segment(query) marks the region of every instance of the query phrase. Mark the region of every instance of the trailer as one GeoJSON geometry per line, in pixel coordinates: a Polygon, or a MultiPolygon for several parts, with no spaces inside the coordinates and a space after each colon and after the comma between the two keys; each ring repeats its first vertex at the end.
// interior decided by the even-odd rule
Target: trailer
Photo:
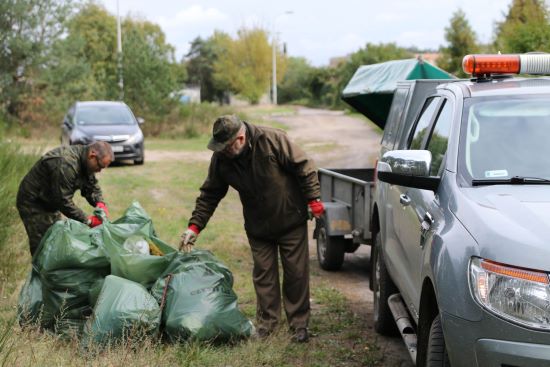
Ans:
{"type": "Polygon", "coordinates": [[[354,253],[361,244],[371,244],[371,233],[370,226],[372,193],[374,185],[374,169],[325,169],[321,168],[318,172],[321,188],[321,199],[325,207],[325,214],[316,221],[316,226],[313,237],[317,240],[317,254],[321,268],[328,270],[339,270],[343,263],[345,253],[354,253]]]}

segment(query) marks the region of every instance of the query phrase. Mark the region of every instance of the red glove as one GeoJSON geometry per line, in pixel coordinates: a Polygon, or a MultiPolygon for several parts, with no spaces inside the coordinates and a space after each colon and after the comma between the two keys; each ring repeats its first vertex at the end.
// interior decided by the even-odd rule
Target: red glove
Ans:
{"type": "Polygon", "coordinates": [[[194,224],[190,224],[188,228],[189,229],[196,233],[197,235],[201,232],[200,231],[199,227],[194,224]]]}
{"type": "Polygon", "coordinates": [[[308,205],[311,211],[312,215],[316,218],[320,218],[325,211],[323,203],[318,199],[316,199],[309,202],[308,201],[308,205]]]}
{"type": "Polygon", "coordinates": [[[92,215],[88,217],[88,224],[90,228],[93,228],[101,224],[103,224],[102,223],[101,219],[94,215],[92,215]]]}
{"type": "Polygon", "coordinates": [[[108,217],[109,216],[109,212],[107,207],[105,203],[101,202],[97,202],[96,207],[103,209],[103,212],[104,210],[106,216],[108,217]]]}

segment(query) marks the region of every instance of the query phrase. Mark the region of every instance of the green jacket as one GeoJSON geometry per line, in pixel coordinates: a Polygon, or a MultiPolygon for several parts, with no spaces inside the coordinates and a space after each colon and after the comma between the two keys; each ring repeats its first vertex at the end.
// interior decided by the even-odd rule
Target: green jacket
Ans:
{"type": "Polygon", "coordinates": [[[86,198],[89,204],[95,207],[98,202],[103,202],[102,193],[94,173],[89,173],[87,167],[87,147],[82,145],[64,146],[53,149],[42,156],[23,179],[20,185],[17,200],[17,206],[32,213],[35,206],[38,211],[54,212],[59,211],[69,218],[86,223],[87,215],[73,203],[73,197],[76,190],[80,190],[82,196],[86,198]]]}
{"type": "Polygon", "coordinates": [[[300,148],[291,142],[283,131],[271,128],[254,126],[245,122],[248,146],[240,156],[234,159],[227,158],[222,153],[214,153],[211,159],[207,178],[200,189],[201,193],[196,201],[196,205],[189,223],[204,229],[220,201],[226,194],[230,185],[239,193],[242,204],[246,231],[249,236],[262,239],[274,239],[308,220],[307,202],[320,197],[320,187],[316,170],[313,163],[300,148]]]}

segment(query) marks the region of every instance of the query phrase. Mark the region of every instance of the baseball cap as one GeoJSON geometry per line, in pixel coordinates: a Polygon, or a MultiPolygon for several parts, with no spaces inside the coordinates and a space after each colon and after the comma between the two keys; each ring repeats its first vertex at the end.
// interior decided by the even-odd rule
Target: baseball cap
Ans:
{"type": "Polygon", "coordinates": [[[221,151],[234,139],[235,139],[239,131],[243,125],[243,123],[237,116],[233,115],[224,115],[217,118],[214,123],[212,133],[212,137],[208,143],[207,148],[215,152],[221,151]]]}

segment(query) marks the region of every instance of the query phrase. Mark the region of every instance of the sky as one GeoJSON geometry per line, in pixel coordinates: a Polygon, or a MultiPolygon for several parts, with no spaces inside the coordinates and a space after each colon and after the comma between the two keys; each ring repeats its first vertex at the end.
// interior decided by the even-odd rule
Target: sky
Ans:
{"type": "Polygon", "coordinates": [[[100,0],[111,14],[117,15],[117,1],[121,17],[129,15],[159,24],[167,37],[167,41],[175,47],[178,61],[189,49],[190,42],[198,36],[206,39],[216,30],[224,31],[234,37],[239,28],[259,26],[277,35],[279,42],[286,44],[288,55],[306,58],[313,66],[326,66],[332,57],[344,56],[356,51],[369,43],[386,43],[393,42],[402,47],[415,46],[419,48],[436,50],[445,43],[444,33],[454,12],[461,8],[465,13],[467,19],[478,37],[478,41],[486,43],[492,40],[495,22],[503,20],[512,0],[340,0],[336,1],[288,0],[265,1],[259,0],[100,0]]]}

